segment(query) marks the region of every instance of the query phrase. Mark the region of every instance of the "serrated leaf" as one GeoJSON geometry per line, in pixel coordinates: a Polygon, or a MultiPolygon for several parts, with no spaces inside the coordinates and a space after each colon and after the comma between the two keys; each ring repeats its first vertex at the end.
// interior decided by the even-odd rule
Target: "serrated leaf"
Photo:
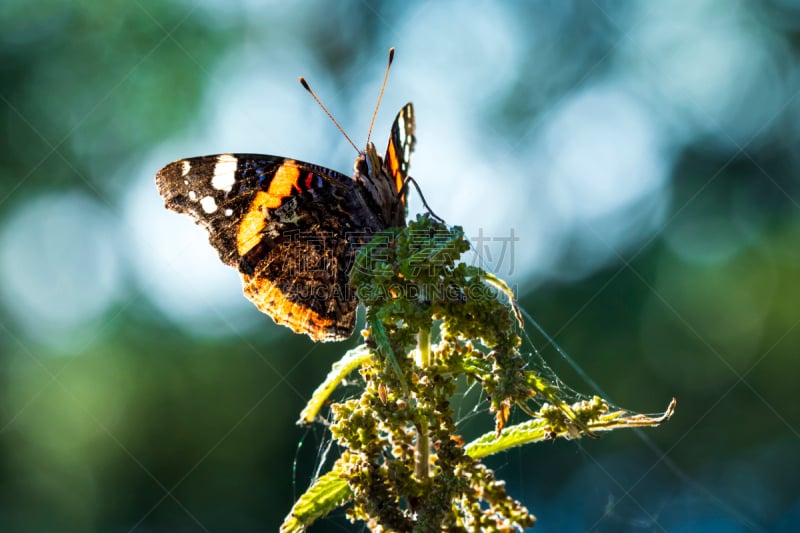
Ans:
{"type": "MultiPolygon", "coordinates": [[[[477,459],[505,451],[517,446],[560,437],[571,439],[580,437],[583,433],[574,426],[569,426],[560,432],[553,432],[548,428],[549,422],[543,417],[513,425],[503,429],[499,437],[494,431],[486,433],[466,445],[465,450],[469,456],[477,459]]],[[[585,423],[586,428],[593,433],[623,428],[644,427],[654,427],[669,419],[673,414],[677,401],[673,398],[664,413],[657,417],[651,417],[619,410],[605,413],[596,420],[585,423]]]]}
{"type": "Polygon", "coordinates": [[[281,526],[280,531],[286,533],[303,531],[317,519],[326,515],[335,509],[345,504],[352,499],[352,492],[346,481],[341,477],[342,473],[341,465],[337,462],[331,471],[318,478],[298,500],[294,505],[281,526]]]}
{"type": "Polygon", "coordinates": [[[328,399],[330,395],[336,388],[343,379],[371,357],[371,353],[369,349],[366,345],[362,344],[355,348],[350,350],[339,360],[333,364],[331,369],[323,382],[316,388],[307,404],[301,412],[300,418],[297,423],[304,424],[312,423],[317,417],[322,407],[328,399]]]}

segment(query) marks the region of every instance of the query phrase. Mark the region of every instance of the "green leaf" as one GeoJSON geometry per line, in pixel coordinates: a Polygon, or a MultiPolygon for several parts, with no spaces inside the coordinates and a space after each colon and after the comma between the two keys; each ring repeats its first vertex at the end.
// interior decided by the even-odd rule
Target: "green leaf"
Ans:
{"type": "Polygon", "coordinates": [[[335,509],[345,504],[352,499],[352,491],[342,476],[342,466],[337,462],[331,471],[318,478],[298,500],[294,505],[290,513],[284,520],[280,528],[280,532],[301,532],[317,519],[326,515],[335,509]]]}
{"type": "MultiPolygon", "coordinates": [[[[566,425],[555,431],[551,425],[551,420],[541,417],[508,427],[502,430],[499,437],[496,432],[486,433],[465,446],[465,450],[469,456],[478,459],[502,452],[514,447],[518,446],[561,437],[569,439],[578,438],[584,433],[573,425],[566,425]]],[[[619,410],[605,413],[599,416],[594,420],[585,422],[586,429],[593,433],[623,428],[644,427],[654,427],[669,419],[673,414],[677,401],[673,398],[664,413],[657,417],[650,417],[639,414],[631,414],[627,411],[619,410]]],[[[572,406],[579,417],[582,413],[580,406],[572,406]]]]}
{"type": "Polygon", "coordinates": [[[371,352],[367,346],[363,344],[355,348],[350,350],[339,360],[333,364],[331,370],[323,381],[313,393],[305,408],[301,412],[300,418],[297,424],[305,424],[312,423],[317,417],[322,407],[328,399],[330,395],[344,378],[360,366],[371,357],[371,352]]]}

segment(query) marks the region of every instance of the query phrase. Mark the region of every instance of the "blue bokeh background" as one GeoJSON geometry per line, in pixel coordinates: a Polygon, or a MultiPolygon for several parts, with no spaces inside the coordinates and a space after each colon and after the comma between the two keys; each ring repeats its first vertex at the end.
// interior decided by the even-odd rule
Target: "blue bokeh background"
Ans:
{"type": "MultiPolygon", "coordinates": [[[[237,273],[220,264],[201,229],[164,209],[152,180],[159,167],[177,158],[224,152],[256,152],[290,156],[349,172],[354,152],[296,81],[302,74],[358,144],[363,144],[390,46],[398,50],[373,137],[380,150],[395,112],[409,100],[416,106],[418,143],[411,170],[437,214],[485,240],[484,265],[512,283],[524,306],[616,404],[641,412],[658,412],[676,395],[679,409],[670,423],[645,433],[615,432],[596,440],[524,447],[489,460],[512,492],[539,517],[538,532],[654,531],[685,532],[794,531],[800,519],[800,404],[798,397],[800,327],[800,3],[790,0],[618,0],[503,2],[315,0],[304,3],[206,0],[74,2],[6,0],[0,8],[0,525],[2,531],[274,531],[313,473],[325,436],[295,427],[298,411],[334,360],[357,341],[318,346],[275,325],[242,297],[237,273]],[[514,254],[501,246],[514,231],[514,254]]],[[[537,336],[544,359],[577,391],[596,391],[537,336]]],[[[338,514],[315,525],[314,531],[360,530],[338,514]]],[[[411,213],[422,209],[412,194],[411,213]]]]}

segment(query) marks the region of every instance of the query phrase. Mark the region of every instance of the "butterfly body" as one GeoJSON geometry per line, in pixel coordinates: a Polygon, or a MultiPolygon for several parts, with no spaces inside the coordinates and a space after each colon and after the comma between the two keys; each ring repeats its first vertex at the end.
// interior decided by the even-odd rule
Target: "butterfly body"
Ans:
{"type": "Polygon", "coordinates": [[[210,241],[224,263],[237,269],[241,275],[245,294],[257,307],[275,320],[318,341],[342,340],[353,333],[358,300],[351,290],[349,277],[356,253],[376,232],[405,224],[404,187],[414,143],[414,118],[412,105],[407,103],[398,114],[393,125],[386,153],[381,157],[371,142],[357,158],[352,178],[324,167],[283,157],[255,154],[223,154],[178,160],[162,168],[156,175],[156,183],[167,208],[190,216],[208,231],[210,241]]]}

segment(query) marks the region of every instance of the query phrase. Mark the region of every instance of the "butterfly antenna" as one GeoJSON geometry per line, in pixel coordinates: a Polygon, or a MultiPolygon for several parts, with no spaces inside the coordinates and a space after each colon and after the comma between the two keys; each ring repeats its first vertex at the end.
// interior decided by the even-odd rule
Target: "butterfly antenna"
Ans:
{"type": "Polygon", "coordinates": [[[327,115],[337,128],[347,140],[354,148],[360,155],[361,151],[355,144],[336,120],[330,112],[324,105],[312,90],[307,82],[303,77],[298,77],[301,84],[310,94],[327,115]]]}
{"type": "Polygon", "coordinates": [[[395,49],[392,47],[389,51],[389,55],[388,62],[385,73],[383,81],[377,102],[371,121],[370,125],[367,139],[367,143],[369,143],[375,120],[377,115],[387,82],[390,69],[393,59],[395,49]]]}

